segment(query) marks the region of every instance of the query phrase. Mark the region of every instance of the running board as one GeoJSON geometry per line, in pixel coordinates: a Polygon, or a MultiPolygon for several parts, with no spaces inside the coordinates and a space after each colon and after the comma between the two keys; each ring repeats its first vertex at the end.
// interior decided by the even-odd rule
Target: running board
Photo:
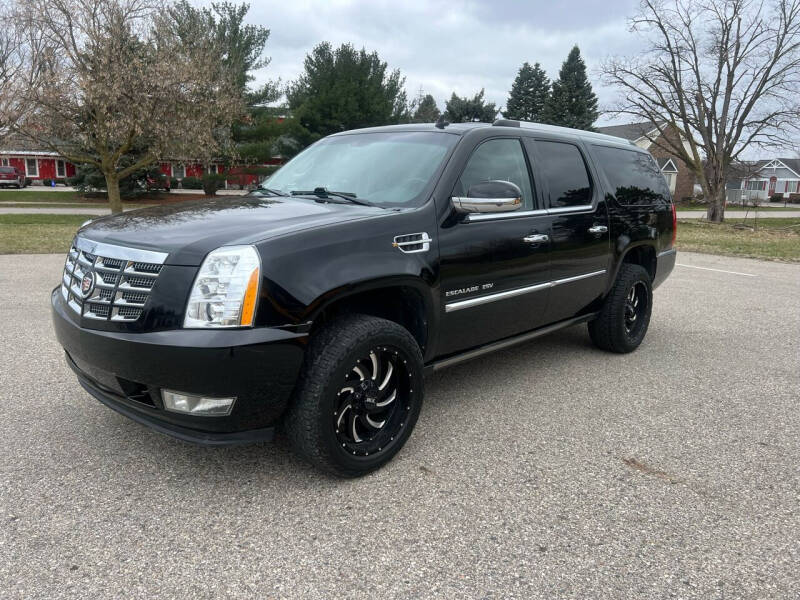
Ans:
{"type": "Polygon", "coordinates": [[[474,359],[490,353],[511,347],[548,334],[570,326],[586,322],[594,319],[598,313],[591,313],[563,321],[535,330],[496,342],[490,343],[462,353],[435,361],[425,366],[425,372],[430,373],[474,359]]]}

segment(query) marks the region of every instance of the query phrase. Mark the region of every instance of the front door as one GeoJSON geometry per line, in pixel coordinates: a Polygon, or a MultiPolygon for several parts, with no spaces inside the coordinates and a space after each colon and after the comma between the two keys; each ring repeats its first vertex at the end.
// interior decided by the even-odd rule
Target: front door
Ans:
{"type": "Polygon", "coordinates": [[[437,355],[445,355],[464,350],[535,328],[544,323],[549,289],[549,243],[547,216],[540,209],[540,200],[531,177],[527,157],[520,139],[515,137],[504,137],[485,140],[473,151],[451,195],[466,196],[471,185],[480,181],[497,180],[512,181],[522,190],[523,206],[516,212],[464,216],[444,223],[439,232],[442,318],[437,355]]]}

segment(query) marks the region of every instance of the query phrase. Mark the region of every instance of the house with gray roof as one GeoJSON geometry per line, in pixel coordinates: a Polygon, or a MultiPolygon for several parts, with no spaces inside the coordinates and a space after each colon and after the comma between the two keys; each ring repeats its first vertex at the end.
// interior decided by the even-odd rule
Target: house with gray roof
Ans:
{"type": "MultiPolygon", "coordinates": [[[[665,139],[659,146],[659,139],[670,134],[669,130],[663,131],[655,122],[647,121],[601,127],[596,128],[598,132],[630,140],[636,145],[649,151],[656,160],[668,184],[673,197],[677,201],[692,197],[695,180],[695,176],[683,162],[678,157],[661,146],[667,146],[665,139]]],[[[683,139],[677,131],[671,134],[683,139]]]]}
{"type": "Polygon", "coordinates": [[[734,188],[742,190],[741,196],[750,201],[763,201],[775,196],[788,200],[800,200],[800,158],[770,158],[751,163],[747,173],[733,181],[729,182],[728,189],[734,188]]]}

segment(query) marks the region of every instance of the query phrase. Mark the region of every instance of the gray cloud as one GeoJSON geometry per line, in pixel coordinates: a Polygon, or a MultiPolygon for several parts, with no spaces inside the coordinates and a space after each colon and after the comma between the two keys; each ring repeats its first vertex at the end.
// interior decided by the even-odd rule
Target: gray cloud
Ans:
{"type": "Polygon", "coordinates": [[[252,3],[249,20],[272,29],[267,51],[273,62],[256,75],[259,81],[280,78],[285,82],[294,79],[301,72],[304,56],[318,42],[325,40],[337,45],[346,42],[378,52],[391,68],[399,68],[405,76],[409,96],[415,96],[421,88],[434,96],[441,107],[453,91],[461,95],[473,94],[483,87],[489,100],[503,107],[517,70],[524,61],[540,62],[552,78],[557,77],[559,67],[573,45],[578,43],[592,75],[592,81],[602,105],[613,101],[614,91],[602,88],[594,70],[607,55],[634,53],[639,41],[627,29],[627,19],[636,9],[636,0],[554,2],[501,0],[491,1],[426,1],[348,0],[279,2],[268,0],[252,3]]]}

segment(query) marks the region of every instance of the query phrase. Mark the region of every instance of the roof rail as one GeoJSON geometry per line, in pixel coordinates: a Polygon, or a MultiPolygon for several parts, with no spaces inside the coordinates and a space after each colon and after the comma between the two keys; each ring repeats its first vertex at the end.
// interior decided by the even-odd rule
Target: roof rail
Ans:
{"type": "Polygon", "coordinates": [[[602,141],[611,141],[635,146],[634,141],[606,134],[590,131],[580,130],[541,123],[516,120],[506,119],[496,119],[491,126],[501,126],[537,130],[544,132],[555,132],[565,134],[577,135],[582,137],[602,141]]]}
{"type": "Polygon", "coordinates": [[[516,120],[506,119],[497,119],[491,124],[494,126],[520,127],[520,121],[516,120]]]}

